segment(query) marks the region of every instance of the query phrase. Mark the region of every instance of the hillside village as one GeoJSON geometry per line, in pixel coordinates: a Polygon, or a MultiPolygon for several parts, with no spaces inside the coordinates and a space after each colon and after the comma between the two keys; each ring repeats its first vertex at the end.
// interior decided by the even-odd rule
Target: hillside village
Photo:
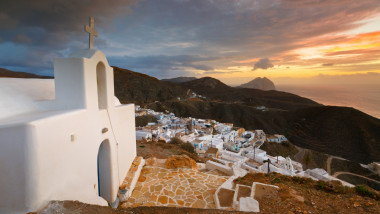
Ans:
{"type": "MultiPolygon", "coordinates": [[[[271,135],[267,134],[262,130],[246,130],[243,128],[235,127],[230,123],[221,123],[214,120],[210,120],[191,118],[183,118],[177,117],[172,113],[155,112],[154,110],[141,108],[140,106],[136,106],[136,111],[135,116],[151,115],[157,118],[157,123],[153,122],[149,122],[146,126],[140,127],[136,127],[136,140],[155,141],[163,141],[168,144],[173,138],[178,138],[185,143],[191,143],[197,155],[201,157],[211,157],[217,161],[210,160],[206,163],[206,167],[217,169],[228,174],[232,174],[232,168],[228,166],[231,163],[235,164],[240,168],[252,173],[267,173],[269,164],[269,172],[276,172],[284,175],[305,177],[323,181],[340,180],[331,176],[323,169],[318,168],[304,171],[301,163],[292,160],[288,157],[277,156],[275,157],[268,155],[266,151],[259,148],[266,142],[284,143],[288,141],[284,135],[279,134],[271,135]]],[[[347,186],[353,187],[353,185],[341,180],[340,181],[347,186]]]]}
{"type": "MultiPolygon", "coordinates": [[[[164,113],[142,108],[139,106],[135,106],[135,117],[148,116],[156,118],[157,122],[148,122],[146,126],[136,127],[136,140],[143,141],[147,144],[155,142],[164,142],[169,144],[173,141],[179,141],[183,144],[189,144],[194,148],[194,152],[200,157],[205,157],[209,159],[204,163],[197,163],[198,170],[203,170],[203,172],[210,173],[221,176],[213,179],[221,182],[210,184],[214,189],[199,189],[200,192],[205,191],[211,191],[213,200],[209,199],[212,196],[206,195],[199,197],[205,200],[205,203],[199,200],[188,198],[178,198],[190,203],[183,204],[184,207],[207,208],[212,208],[242,211],[247,211],[260,212],[259,203],[255,198],[254,189],[265,189],[270,192],[275,190],[277,193],[278,186],[254,182],[251,187],[249,186],[235,185],[236,180],[245,176],[249,173],[266,173],[275,172],[287,176],[292,176],[311,179],[317,181],[329,182],[338,180],[343,186],[350,187],[354,187],[354,185],[338,179],[330,175],[323,169],[317,168],[304,170],[302,164],[293,160],[288,157],[276,156],[270,156],[260,147],[266,143],[287,143],[287,138],[283,135],[279,134],[271,135],[267,134],[262,130],[246,130],[243,128],[235,127],[229,123],[221,123],[214,120],[191,118],[180,118],[169,112],[164,113]],[[243,199],[243,192],[246,192],[246,196],[251,196],[243,199]]],[[[180,206],[181,204],[171,204],[162,198],[174,199],[178,197],[173,190],[172,195],[159,195],[158,198],[153,197],[153,201],[150,201],[151,195],[142,200],[140,194],[141,188],[149,188],[143,186],[138,188],[137,194],[131,194],[131,199],[121,207],[139,206],[165,206],[168,204],[172,206],[180,206]]],[[[158,179],[155,174],[164,174],[170,178],[170,172],[164,171],[158,171],[152,166],[160,166],[165,167],[162,163],[170,161],[149,158],[145,167],[149,174],[141,175],[139,179],[145,181],[145,177],[151,177],[152,180],[158,179]]],[[[201,176],[196,178],[201,181],[201,176]]],[[[207,186],[206,180],[203,184],[207,186]]],[[[200,181],[198,185],[203,186],[200,181]]],[[[186,174],[185,177],[192,174],[186,174]]],[[[165,183],[163,185],[165,189],[165,183]]]]}

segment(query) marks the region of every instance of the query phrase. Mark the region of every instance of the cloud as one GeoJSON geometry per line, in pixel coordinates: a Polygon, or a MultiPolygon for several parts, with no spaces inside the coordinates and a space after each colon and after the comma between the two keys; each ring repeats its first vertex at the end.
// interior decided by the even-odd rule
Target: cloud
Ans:
{"type": "Polygon", "coordinates": [[[229,69],[226,71],[206,71],[198,74],[205,75],[220,74],[225,74],[228,73],[226,74],[240,73],[244,71],[239,70],[229,69]]]}
{"type": "Polygon", "coordinates": [[[205,57],[193,55],[179,55],[175,56],[161,55],[152,55],[148,56],[117,56],[109,57],[109,61],[111,65],[117,66],[130,69],[135,71],[145,73],[160,78],[166,78],[172,75],[195,75],[193,70],[210,71],[215,69],[209,65],[199,64],[209,61],[217,60],[219,58],[209,57],[205,57]]]}
{"type": "MultiPolygon", "coordinates": [[[[101,49],[112,60],[130,69],[126,61],[137,67],[144,66],[144,71],[160,75],[172,75],[192,69],[212,72],[214,68],[227,68],[236,65],[236,61],[259,58],[263,56],[271,56],[272,61],[276,57],[295,49],[310,47],[321,44],[337,42],[341,38],[333,37],[326,37],[326,35],[342,35],[341,32],[354,29],[364,24],[359,21],[380,13],[380,5],[377,0],[358,1],[354,0],[336,1],[322,0],[318,1],[312,0],[297,1],[287,0],[221,0],[217,1],[207,0],[157,0],[115,0],[111,1],[97,0],[88,1],[68,0],[13,0],[0,2],[0,45],[11,42],[17,45],[23,45],[26,49],[19,48],[12,51],[12,55],[35,56],[33,60],[43,59],[41,70],[48,66],[52,69],[52,57],[66,55],[74,50],[86,48],[87,37],[83,30],[83,25],[87,24],[89,15],[94,16],[99,35],[95,42],[95,47],[101,49]],[[199,56],[215,58],[215,60],[205,61],[192,60],[184,56],[199,56]],[[314,38],[323,38],[316,42],[314,38]],[[170,60],[164,64],[162,60],[170,60]],[[142,66],[142,59],[146,64],[142,66]]],[[[282,58],[274,64],[293,65],[301,63],[296,56],[282,58]]],[[[18,57],[12,61],[14,66],[29,66],[29,59],[18,57]]],[[[319,61],[319,65],[330,61],[319,61]]],[[[0,54],[0,59],[7,56],[0,54]]]]}
{"type": "Polygon", "coordinates": [[[380,73],[378,72],[367,72],[363,73],[357,73],[349,74],[333,75],[320,74],[316,77],[323,78],[337,78],[335,77],[342,78],[352,78],[354,79],[360,77],[380,77],[380,73]]]}
{"type": "MultiPolygon", "coordinates": [[[[124,16],[130,13],[130,6],[136,3],[138,0],[121,0],[109,1],[95,0],[87,1],[65,0],[35,0],[31,1],[15,0],[10,1],[0,1],[0,47],[9,47],[5,52],[0,51],[0,67],[17,68],[23,71],[37,73],[43,70],[50,69],[50,75],[52,75],[53,61],[53,57],[62,57],[62,51],[69,49],[66,53],[70,53],[74,50],[82,49],[86,47],[86,35],[83,30],[83,26],[88,23],[88,16],[94,16],[96,21],[96,26],[99,30],[111,28],[112,24],[112,20],[116,17],[124,16]],[[10,55],[15,57],[8,61],[10,55]]],[[[101,40],[102,34],[99,40],[101,40]]]]}
{"type": "Polygon", "coordinates": [[[31,41],[31,40],[28,36],[21,34],[17,34],[19,35],[15,36],[14,41],[17,43],[30,43],[31,41]]]}
{"type": "Polygon", "coordinates": [[[322,66],[333,66],[335,64],[331,63],[326,63],[322,64],[322,66]]]}
{"type": "Polygon", "coordinates": [[[271,61],[267,58],[262,58],[264,59],[261,59],[257,62],[256,62],[254,66],[253,71],[258,69],[260,68],[266,70],[266,69],[274,67],[274,66],[271,61]]]}
{"type": "Polygon", "coordinates": [[[340,51],[338,51],[326,54],[328,56],[345,55],[352,55],[365,54],[369,53],[370,54],[379,53],[380,51],[380,50],[364,49],[358,49],[354,50],[340,51]]]}
{"type": "Polygon", "coordinates": [[[18,43],[24,43],[26,38],[28,38],[29,45],[40,46],[48,45],[57,48],[64,47],[69,41],[78,40],[78,35],[84,35],[83,30],[83,25],[87,24],[89,16],[94,16],[96,21],[96,25],[102,28],[106,28],[112,26],[112,22],[113,18],[128,14],[130,6],[138,1],[136,0],[121,0],[109,1],[95,0],[87,1],[65,0],[57,0],[53,1],[47,0],[35,0],[31,1],[15,0],[10,1],[0,1],[0,29],[3,29],[0,34],[4,41],[12,41],[18,43]]]}

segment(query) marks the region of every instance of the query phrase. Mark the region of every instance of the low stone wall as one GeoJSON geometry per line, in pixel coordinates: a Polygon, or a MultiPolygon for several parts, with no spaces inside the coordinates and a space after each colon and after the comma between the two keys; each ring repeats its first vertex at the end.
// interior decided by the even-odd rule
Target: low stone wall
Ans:
{"type": "Polygon", "coordinates": [[[235,192],[233,200],[233,207],[235,210],[239,210],[239,199],[242,197],[250,197],[251,191],[251,187],[249,186],[237,184],[235,188],[235,192]],[[248,189],[248,195],[246,191],[244,191],[248,189]],[[245,188],[245,190],[243,189],[245,188]]]}
{"type": "Polygon", "coordinates": [[[200,171],[206,169],[206,164],[202,163],[197,163],[198,170],[200,171]]]}
{"type": "Polygon", "coordinates": [[[129,198],[131,196],[133,191],[135,187],[139,177],[140,177],[141,171],[144,165],[145,165],[145,161],[142,157],[141,163],[139,164],[137,169],[131,182],[130,186],[128,190],[128,194],[129,198]]]}
{"type": "Polygon", "coordinates": [[[240,166],[242,166],[242,168],[246,170],[250,173],[261,173],[263,172],[258,169],[254,168],[250,166],[245,163],[244,163],[240,166]]]}
{"type": "Polygon", "coordinates": [[[240,155],[240,153],[236,153],[236,154],[232,152],[226,151],[222,151],[224,152],[220,152],[219,157],[220,155],[222,159],[228,160],[234,162],[247,159],[247,158],[240,155]]]}
{"type": "Polygon", "coordinates": [[[206,164],[206,169],[211,170],[215,170],[215,169],[220,171],[228,175],[233,175],[233,172],[231,167],[225,165],[212,161],[207,161],[206,164]]]}
{"type": "Polygon", "coordinates": [[[132,163],[132,165],[125,179],[120,187],[120,190],[118,196],[120,202],[126,201],[132,194],[133,191],[140,176],[141,172],[142,169],[145,164],[145,160],[141,157],[137,156],[135,159],[132,163]]]}
{"type": "Polygon", "coordinates": [[[309,169],[304,172],[307,174],[308,174],[313,177],[319,180],[320,180],[327,182],[331,180],[323,175],[317,173],[312,170],[309,169]]]}
{"type": "Polygon", "coordinates": [[[251,197],[254,198],[255,198],[256,191],[256,187],[258,186],[262,186],[276,189],[280,189],[279,188],[278,186],[266,184],[258,182],[253,182],[251,192],[251,197]]]}

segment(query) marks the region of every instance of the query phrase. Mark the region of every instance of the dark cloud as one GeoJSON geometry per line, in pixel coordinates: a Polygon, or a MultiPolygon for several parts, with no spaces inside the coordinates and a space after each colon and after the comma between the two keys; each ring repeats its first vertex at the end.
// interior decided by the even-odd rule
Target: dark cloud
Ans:
{"type": "MultiPolygon", "coordinates": [[[[29,36],[34,36],[32,41],[41,44],[43,38],[46,43],[46,39],[60,42],[64,42],[70,38],[69,34],[77,34],[83,32],[83,26],[88,20],[88,16],[94,16],[96,20],[96,25],[103,27],[110,26],[114,17],[121,15],[125,15],[130,12],[129,7],[138,0],[115,0],[111,1],[95,0],[88,1],[66,0],[36,0],[30,1],[16,0],[10,1],[0,1],[0,29],[10,30],[12,33],[1,31],[7,36],[3,39],[13,40],[10,38],[20,34],[31,34],[29,36]]],[[[55,45],[52,41],[49,45],[55,45]]]]}
{"type": "Polygon", "coordinates": [[[84,33],[83,26],[88,23],[88,16],[94,16],[96,20],[96,27],[99,29],[105,29],[112,26],[112,21],[115,17],[119,17],[130,13],[130,6],[138,1],[136,0],[119,0],[111,1],[93,0],[89,1],[63,0],[35,0],[31,1],[15,0],[10,1],[0,1],[0,50],[5,48],[5,52],[0,51],[0,67],[16,68],[17,70],[38,73],[49,69],[52,76],[53,57],[61,57],[68,54],[74,50],[82,49],[86,47],[86,34],[84,33]]]}
{"type": "Polygon", "coordinates": [[[322,66],[333,66],[335,64],[331,63],[326,63],[322,64],[322,66]]]}
{"type": "Polygon", "coordinates": [[[274,67],[274,66],[271,61],[267,58],[262,58],[264,59],[261,59],[257,62],[256,62],[254,66],[253,71],[258,69],[260,68],[266,70],[266,69],[274,67]]]}
{"type": "Polygon", "coordinates": [[[31,42],[31,38],[28,37],[28,36],[21,34],[19,34],[15,36],[14,41],[17,43],[29,43],[31,42]]]}
{"type": "MultiPolygon", "coordinates": [[[[32,56],[37,62],[19,57],[13,60],[13,66],[28,66],[36,64],[40,57],[41,68],[52,67],[52,56],[65,56],[73,50],[85,48],[87,36],[83,31],[83,25],[88,23],[88,16],[94,16],[99,34],[95,41],[95,47],[100,49],[115,62],[129,68],[127,61],[139,69],[160,75],[173,75],[191,69],[213,72],[213,68],[225,68],[237,65],[233,61],[266,56],[276,57],[290,50],[324,44],[323,39],[315,43],[314,38],[331,35],[358,27],[359,21],[372,16],[380,11],[379,0],[368,0],[359,2],[355,0],[336,1],[324,0],[305,0],[301,1],[285,0],[217,0],[159,0],[114,0],[110,1],[98,0],[12,0],[0,2],[0,49],[7,47],[8,43],[14,43],[15,48],[11,50],[17,56],[32,56]],[[191,60],[189,56],[208,56],[216,60],[205,61],[191,60]],[[161,60],[170,60],[166,64],[161,60]]],[[[296,56],[290,56],[275,64],[283,64],[295,61],[296,56]]],[[[9,61],[1,60],[8,57],[0,53],[0,61],[10,66],[9,61]]],[[[343,38],[331,37],[326,43],[336,42],[343,38]]],[[[329,62],[321,61],[320,64],[329,62]]],[[[0,63],[0,67],[5,65],[0,63]]]]}
{"type": "Polygon", "coordinates": [[[196,70],[209,71],[214,69],[213,67],[206,65],[200,63],[217,60],[219,58],[211,57],[207,57],[188,55],[179,55],[175,56],[161,55],[154,55],[150,56],[142,56],[138,57],[128,56],[119,56],[109,57],[110,64],[117,66],[122,67],[141,72],[155,76],[159,78],[164,78],[169,77],[173,74],[189,75],[193,75],[195,74],[189,70],[196,70]]]}

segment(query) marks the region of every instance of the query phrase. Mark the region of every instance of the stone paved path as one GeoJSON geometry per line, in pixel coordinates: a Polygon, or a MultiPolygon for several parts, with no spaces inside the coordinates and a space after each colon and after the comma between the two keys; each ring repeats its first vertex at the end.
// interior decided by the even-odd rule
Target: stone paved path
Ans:
{"type": "Polygon", "coordinates": [[[213,195],[218,187],[227,180],[228,176],[220,176],[197,171],[185,168],[175,169],[167,169],[155,166],[145,166],[142,170],[139,179],[133,192],[130,198],[120,206],[123,207],[150,206],[188,207],[199,208],[216,208],[214,202],[213,195]]]}

